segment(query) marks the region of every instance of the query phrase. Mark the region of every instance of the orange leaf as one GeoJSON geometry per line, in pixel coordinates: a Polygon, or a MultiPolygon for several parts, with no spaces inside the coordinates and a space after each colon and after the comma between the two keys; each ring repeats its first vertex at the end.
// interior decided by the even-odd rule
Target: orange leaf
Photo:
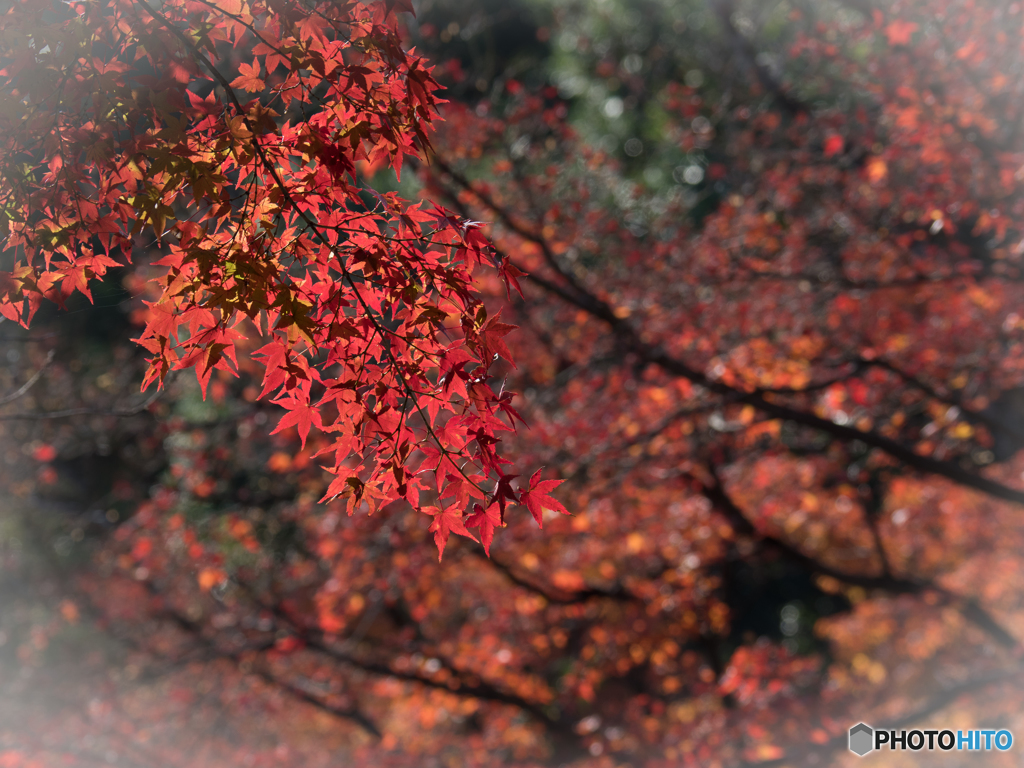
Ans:
{"type": "Polygon", "coordinates": [[[226,580],[227,576],[223,570],[215,568],[207,568],[200,571],[198,575],[198,584],[203,591],[208,591],[219,584],[226,580]]]}
{"type": "Polygon", "coordinates": [[[265,83],[260,77],[260,69],[259,65],[242,63],[239,67],[240,76],[231,82],[231,87],[241,88],[248,92],[256,93],[264,91],[265,83]]]}

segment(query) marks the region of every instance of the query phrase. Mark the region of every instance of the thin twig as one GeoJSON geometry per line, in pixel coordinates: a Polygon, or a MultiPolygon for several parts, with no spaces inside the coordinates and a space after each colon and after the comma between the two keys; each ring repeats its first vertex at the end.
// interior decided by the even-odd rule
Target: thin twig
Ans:
{"type": "Polygon", "coordinates": [[[0,398],[0,405],[5,405],[22,397],[38,382],[45,370],[51,363],[54,358],[55,350],[50,350],[45,361],[29,380],[18,389],[8,395],[0,398]]]}
{"type": "Polygon", "coordinates": [[[108,410],[84,407],[50,411],[42,411],[6,414],[0,414],[0,421],[23,420],[48,420],[87,415],[114,417],[126,417],[138,414],[148,409],[160,396],[164,389],[157,389],[143,402],[135,406],[128,408],[108,410]]]}

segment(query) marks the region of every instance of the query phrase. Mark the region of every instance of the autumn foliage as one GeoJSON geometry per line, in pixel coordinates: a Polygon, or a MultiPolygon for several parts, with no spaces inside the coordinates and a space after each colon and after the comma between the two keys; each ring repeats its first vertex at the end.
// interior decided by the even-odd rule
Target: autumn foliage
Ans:
{"type": "MultiPolygon", "coordinates": [[[[521,72],[474,80],[471,63],[449,52],[471,15],[443,26],[399,2],[73,0],[12,3],[0,17],[2,262],[0,313],[33,332],[63,326],[46,302],[85,312],[81,297],[119,280],[145,361],[119,340],[97,377],[76,347],[25,335],[25,369],[12,369],[0,404],[12,513],[61,560],[59,580],[0,630],[19,664],[56,686],[62,637],[92,626],[96,660],[76,666],[77,698],[1,715],[0,766],[79,764],[112,751],[140,765],[755,766],[822,764],[846,760],[846,730],[858,720],[891,727],[1008,728],[1021,735],[1020,658],[1024,624],[1024,286],[1024,139],[1020,136],[1023,9],[1017,4],[932,0],[879,4],[652,3],[647,18],[623,4],[560,4],[534,36],[571,52],[575,75],[521,72]],[[110,477],[81,479],[85,445],[106,446],[110,477]],[[106,396],[141,385],[153,394],[129,408],[106,396]],[[620,146],[613,135],[635,112],[639,128],[620,146]],[[433,53],[436,69],[411,48],[410,37],[433,53]]],[[[889,754],[878,764],[927,764],[929,754],[889,754]]],[[[13,572],[28,556],[9,545],[2,561],[13,572]]]]}
{"type": "Polygon", "coordinates": [[[13,266],[5,272],[0,313],[27,326],[44,298],[63,304],[76,290],[90,297],[89,283],[119,263],[129,263],[136,240],[152,233],[161,247],[159,287],[138,342],[153,355],[142,387],[162,382],[170,371],[195,368],[204,393],[214,370],[237,370],[236,341],[262,335],[264,344],[252,352],[265,369],[262,393],[287,411],[277,429],[296,426],[303,443],[312,428],[333,435],[321,449],[335,477],[324,498],[345,497],[369,510],[402,499],[432,515],[439,551],[452,531],[472,538],[461,519],[472,498],[482,505],[471,521],[488,542],[507,502],[530,504],[511,484],[497,445],[516,417],[509,392],[492,390],[487,371],[500,356],[510,357],[503,339],[513,327],[488,314],[473,287],[473,271],[484,264],[515,280],[508,264],[495,259],[476,223],[459,220],[441,207],[409,203],[358,184],[356,165],[389,165],[399,175],[406,157],[422,158],[439,99],[425,62],[402,49],[395,24],[395,4],[208,3],[201,0],[153,6],[140,2],[16,3],[3,18],[4,46],[4,237],[13,266]],[[457,497],[455,509],[420,503],[421,490],[457,497]],[[497,503],[497,518],[485,510],[497,503]]]}

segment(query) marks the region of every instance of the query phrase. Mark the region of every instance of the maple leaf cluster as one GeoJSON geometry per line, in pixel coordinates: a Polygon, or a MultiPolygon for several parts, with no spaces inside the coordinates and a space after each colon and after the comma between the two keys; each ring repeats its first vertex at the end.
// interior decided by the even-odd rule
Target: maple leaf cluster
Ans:
{"type": "MultiPolygon", "coordinates": [[[[153,6],[145,0],[81,0],[53,9],[29,0],[13,4],[0,18],[3,166],[0,178],[3,248],[14,264],[0,275],[0,315],[28,326],[44,298],[62,305],[77,291],[91,298],[90,286],[155,237],[158,295],[148,303],[147,323],[137,341],[152,355],[143,386],[162,383],[171,371],[194,368],[204,393],[215,370],[237,371],[236,347],[241,338],[260,338],[265,343],[253,353],[264,367],[262,394],[286,410],[276,429],[296,428],[303,442],[313,428],[333,438],[321,451],[334,478],[324,498],[345,497],[353,509],[371,512],[398,499],[421,508],[421,495],[457,496],[457,509],[422,505],[433,516],[439,551],[452,530],[465,536],[471,500],[504,515],[506,503],[536,505],[535,489],[515,490],[500,452],[500,436],[516,426],[510,393],[492,390],[492,367],[512,359],[503,338],[514,328],[489,315],[474,289],[474,273],[482,264],[508,274],[477,226],[440,207],[379,194],[359,183],[357,165],[386,163],[400,176],[406,158],[424,159],[439,100],[426,62],[401,46],[394,3],[182,0],[153,6]]],[[[473,519],[490,542],[493,514],[473,519]]]]}

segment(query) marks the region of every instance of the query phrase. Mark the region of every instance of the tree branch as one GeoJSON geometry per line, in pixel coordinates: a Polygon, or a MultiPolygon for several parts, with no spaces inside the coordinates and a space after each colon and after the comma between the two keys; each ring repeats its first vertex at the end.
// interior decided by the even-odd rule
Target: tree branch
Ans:
{"type": "Polygon", "coordinates": [[[618,583],[613,588],[607,589],[589,586],[581,590],[573,591],[566,590],[557,592],[546,585],[542,585],[518,575],[510,565],[493,556],[487,557],[477,549],[472,549],[469,553],[488,563],[492,567],[500,572],[512,583],[542,597],[550,603],[557,605],[574,605],[596,598],[603,598],[626,602],[639,599],[618,583]]]}
{"type": "Polygon", "coordinates": [[[538,705],[514,693],[503,690],[472,673],[474,680],[467,680],[465,674],[445,660],[442,667],[451,675],[450,681],[442,681],[413,672],[397,670],[386,664],[360,659],[333,646],[326,640],[323,631],[310,628],[292,616],[279,605],[267,605],[245,585],[240,585],[260,608],[270,613],[292,633],[308,647],[336,661],[370,673],[416,683],[462,696],[515,706],[546,727],[563,736],[567,727],[561,719],[538,705]]]}
{"type": "Polygon", "coordinates": [[[139,414],[149,408],[159,397],[163,393],[164,389],[157,389],[143,402],[130,408],[107,410],[85,407],[51,411],[42,411],[7,414],[0,414],[0,421],[21,420],[46,420],[66,418],[84,415],[90,415],[114,417],[126,417],[139,414]]]}
{"type": "Polygon", "coordinates": [[[806,554],[785,540],[759,530],[727,492],[714,466],[709,464],[708,470],[715,482],[708,483],[692,475],[686,476],[700,484],[702,492],[730,522],[736,532],[756,539],[782,554],[789,560],[810,571],[819,573],[845,583],[867,589],[876,589],[892,594],[920,594],[926,592],[933,592],[940,595],[967,619],[984,631],[1003,648],[1017,651],[1021,646],[1017,639],[1003,627],[974,599],[956,594],[931,580],[893,576],[884,566],[881,575],[874,576],[851,573],[834,568],[806,554]]]}
{"type": "MultiPolygon", "coordinates": [[[[645,363],[652,364],[673,375],[681,377],[714,393],[729,397],[732,402],[750,405],[769,416],[816,429],[844,442],[860,441],[871,447],[879,449],[905,465],[924,473],[937,475],[1003,500],[1024,504],[1024,492],[965,469],[955,462],[941,460],[917,453],[914,449],[873,430],[863,430],[840,424],[777,401],[772,393],[757,390],[747,391],[712,378],[684,361],[670,355],[658,347],[644,342],[636,330],[625,320],[617,317],[611,306],[574,280],[570,282],[570,290],[542,277],[530,275],[530,279],[543,289],[604,322],[629,350],[645,363]]],[[[488,196],[478,190],[462,175],[448,173],[453,180],[501,218],[503,222],[514,222],[509,213],[488,196]]],[[[517,234],[540,245],[544,238],[520,227],[509,225],[517,234]]],[[[442,160],[436,159],[439,168],[451,168],[442,160]]],[[[509,256],[496,249],[497,254],[513,263],[509,256]]]]}
{"type": "MultiPolygon", "coordinates": [[[[266,669],[253,667],[252,672],[268,683],[283,690],[293,697],[328,713],[355,723],[370,735],[377,739],[381,738],[383,734],[373,721],[356,707],[343,708],[330,704],[304,690],[292,682],[279,677],[266,669]]],[[[254,649],[246,648],[230,651],[219,649],[214,642],[205,637],[202,632],[202,626],[173,609],[166,606],[162,614],[202,646],[215,653],[217,657],[239,662],[254,649]]],[[[146,581],[145,586],[152,595],[165,599],[151,582],[146,581]]]]}

